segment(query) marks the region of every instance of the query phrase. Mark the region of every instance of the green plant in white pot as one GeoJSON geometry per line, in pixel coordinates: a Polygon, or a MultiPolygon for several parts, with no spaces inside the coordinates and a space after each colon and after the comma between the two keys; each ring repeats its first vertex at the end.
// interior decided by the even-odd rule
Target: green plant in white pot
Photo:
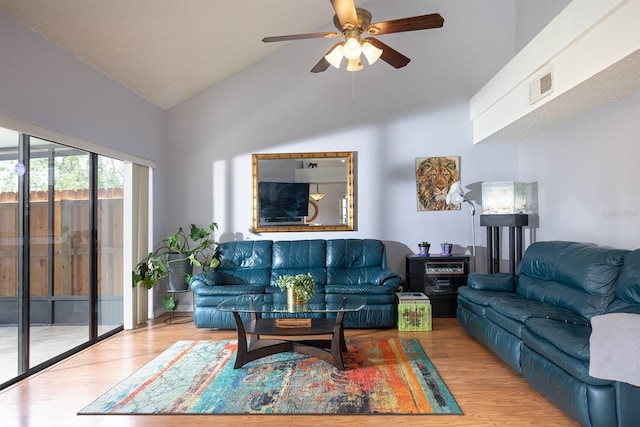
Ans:
{"type": "MultiPolygon", "coordinates": [[[[200,266],[204,270],[217,267],[219,263],[219,255],[218,244],[213,239],[213,234],[218,227],[215,222],[204,228],[190,224],[188,235],[181,226],[177,232],[162,240],[162,244],[137,264],[132,273],[132,282],[134,287],[141,286],[150,289],[160,280],[168,278],[170,289],[175,290],[187,290],[193,266],[200,266]]],[[[171,294],[164,297],[163,305],[166,310],[174,311],[177,307],[177,302],[171,294]]]]}

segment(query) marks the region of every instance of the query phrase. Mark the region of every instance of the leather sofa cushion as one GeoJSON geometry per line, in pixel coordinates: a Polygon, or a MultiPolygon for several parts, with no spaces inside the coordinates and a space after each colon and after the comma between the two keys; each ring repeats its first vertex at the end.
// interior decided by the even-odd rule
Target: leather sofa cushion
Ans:
{"type": "Polygon", "coordinates": [[[614,298],[615,285],[628,251],[604,248],[582,243],[560,242],[536,242],[528,248],[519,267],[519,275],[516,292],[530,299],[541,301],[569,309],[584,317],[589,317],[603,313],[614,298]]]}
{"type": "Polygon", "coordinates": [[[507,300],[508,299],[496,298],[490,300],[490,307],[497,312],[505,316],[523,323],[530,318],[547,318],[567,322],[588,325],[588,321],[570,310],[543,302],[527,299],[520,296],[507,300]]]}
{"type": "Polygon", "coordinates": [[[581,360],[589,361],[589,339],[591,332],[591,327],[585,325],[559,321],[550,319],[530,318],[525,323],[526,327],[543,339],[545,339],[561,351],[581,360]]]}
{"type": "Polygon", "coordinates": [[[585,244],[575,244],[566,248],[560,255],[554,280],[586,292],[592,295],[605,296],[612,296],[617,278],[620,272],[628,250],[611,249],[585,244]]]}
{"type": "Polygon", "coordinates": [[[491,291],[474,289],[468,286],[465,286],[458,288],[458,294],[465,299],[470,301],[478,305],[488,307],[491,299],[494,298],[503,298],[509,300],[517,297],[515,293],[499,292],[491,291]]]}
{"type": "Polygon", "coordinates": [[[609,306],[606,311],[606,313],[629,313],[640,314],[640,304],[630,304],[620,299],[616,298],[609,306]]]}
{"type": "Polygon", "coordinates": [[[395,289],[387,286],[371,285],[366,285],[327,285],[325,289],[328,298],[329,294],[346,295],[356,295],[364,297],[368,302],[387,303],[395,303],[395,289]]]}
{"type": "Polygon", "coordinates": [[[594,295],[584,291],[559,282],[548,280],[543,280],[525,275],[521,275],[518,279],[518,284],[515,292],[524,297],[533,301],[543,302],[570,310],[583,317],[588,318],[594,315],[602,314],[613,299],[613,295],[606,296],[594,295]]]}
{"type": "Polygon", "coordinates": [[[630,304],[640,304],[640,248],[628,253],[617,282],[615,293],[618,298],[630,304]]]}
{"type": "Polygon", "coordinates": [[[518,266],[518,275],[525,275],[544,280],[554,280],[556,273],[557,264],[560,256],[565,249],[574,244],[574,242],[558,241],[547,241],[543,242],[534,242],[527,248],[521,261],[518,266]]]}
{"type": "Polygon", "coordinates": [[[374,267],[379,267],[386,270],[386,257],[384,244],[381,241],[373,239],[334,239],[326,241],[327,252],[326,255],[326,264],[329,269],[337,268],[348,269],[374,267]]]}
{"type": "Polygon", "coordinates": [[[220,286],[199,286],[197,290],[197,294],[203,296],[225,296],[230,297],[239,295],[256,294],[263,294],[266,287],[259,285],[222,285],[220,286]]]}
{"type": "MultiPolygon", "coordinates": [[[[589,361],[578,358],[560,349],[553,343],[539,336],[527,327],[523,332],[523,342],[525,346],[544,358],[544,364],[550,366],[557,366],[577,380],[581,382],[593,385],[606,385],[611,384],[611,381],[598,379],[590,376],[588,372],[589,368],[589,361]]],[[[569,325],[565,332],[558,338],[571,339],[579,347],[581,347],[580,338],[575,337],[569,338],[571,335],[571,331],[579,328],[590,329],[577,325],[569,325]]],[[[524,359],[527,353],[523,350],[522,355],[523,359],[521,363],[525,364],[524,359]]],[[[545,320],[543,319],[531,319],[534,320],[545,320]]]]}
{"type": "Polygon", "coordinates": [[[486,318],[494,323],[511,334],[520,339],[522,338],[522,332],[525,328],[525,324],[521,322],[508,317],[501,314],[489,307],[486,311],[486,318]]]}
{"type": "Polygon", "coordinates": [[[272,256],[272,241],[234,241],[219,244],[221,256],[220,263],[216,271],[215,282],[216,285],[260,285],[266,287],[270,281],[272,256]]]}
{"type": "Polygon", "coordinates": [[[298,241],[273,241],[273,258],[270,285],[279,290],[275,285],[276,281],[283,275],[311,274],[316,284],[316,293],[323,293],[326,282],[326,245],[325,240],[302,240],[298,241]]]}
{"type": "Polygon", "coordinates": [[[245,241],[235,241],[218,244],[221,256],[220,260],[220,264],[217,269],[219,271],[229,270],[231,269],[235,270],[244,268],[251,269],[271,269],[272,265],[272,241],[264,240],[263,241],[257,240],[255,241],[247,240],[245,241]]]}
{"type": "Polygon", "coordinates": [[[458,304],[457,315],[459,321],[460,319],[460,311],[462,307],[472,312],[476,315],[482,318],[486,318],[486,311],[489,306],[481,305],[477,304],[469,300],[463,296],[459,294],[457,300],[458,304]]]}

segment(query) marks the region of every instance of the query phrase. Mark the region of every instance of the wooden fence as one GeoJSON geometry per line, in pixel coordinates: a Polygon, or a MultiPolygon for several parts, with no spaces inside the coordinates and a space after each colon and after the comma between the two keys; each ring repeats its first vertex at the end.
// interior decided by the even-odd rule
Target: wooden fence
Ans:
{"type": "MultiPolygon", "coordinates": [[[[77,191],[65,190],[54,193],[52,231],[49,230],[49,203],[47,191],[30,192],[30,293],[31,297],[48,296],[89,296],[89,220],[90,210],[88,190],[77,191]],[[53,274],[51,288],[49,278],[53,274]]],[[[122,188],[98,190],[98,292],[100,296],[123,296],[123,258],[123,219],[122,188]]],[[[18,293],[18,193],[0,193],[0,297],[16,297],[18,293]]]]}

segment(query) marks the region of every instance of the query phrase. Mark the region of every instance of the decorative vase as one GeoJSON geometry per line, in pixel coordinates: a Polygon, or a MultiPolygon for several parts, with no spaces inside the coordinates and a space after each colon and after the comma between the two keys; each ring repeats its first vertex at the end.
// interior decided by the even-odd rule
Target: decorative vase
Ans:
{"type": "Polygon", "coordinates": [[[429,254],[430,245],[422,246],[424,245],[419,245],[419,256],[428,256],[429,254]]]}
{"type": "Polygon", "coordinates": [[[192,274],[193,268],[188,258],[187,258],[182,254],[166,254],[167,262],[171,271],[169,278],[169,289],[176,291],[182,291],[188,289],[187,276],[192,274]]]}
{"type": "Polygon", "coordinates": [[[289,312],[293,312],[297,311],[297,308],[302,305],[307,303],[308,301],[304,299],[292,288],[287,288],[287,306],[289,312]]]}
{"type": "Polygon", "coordinates": [[[441,251],[442,249],[441,255],[444,256],[450,256],[452,252],[452,249],[453,245],[449,243],[442,243],[441,246],[441,251]]]}

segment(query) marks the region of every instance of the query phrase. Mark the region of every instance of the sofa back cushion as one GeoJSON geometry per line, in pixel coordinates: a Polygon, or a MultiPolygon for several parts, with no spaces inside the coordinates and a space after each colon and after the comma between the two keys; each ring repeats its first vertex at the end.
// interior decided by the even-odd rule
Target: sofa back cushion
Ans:
{"type": "Polygon", "coordinates": [[[635,251],[629,252],[625,258],[625,261],[618,279],[616,287],[615,294],[619,299],[631,304],[640,304],[640,249],[636,249],[635,251]]]}
{"type": "Polygon", "coordinates": [[[558,260],[563,251],[568,247],[574,244],[574,242],[556,241],[548,241],[544,242],[536,242],[532,244],[527,248],[521,261],[518,267],[518,275],[524,275],[535,278],[545,280],[554,280],[556,272],[558,260]]]}
{"type": "Polygon", "coordinates": [[[519,278],[516,292],[530,299],[541,301],[569,309],[584,317],[590,317],[603,313],[614,298],[615,285],[628,251],[603,248],[588,244],[565,242],[536,242],[527,249],[519,269],[519,278]]]}
{"type": "Polygon", "coordinates": [[[340,284],[373,284],[374,280],[378,277],[381,271],[386,269],[386,255],[385,246],[382,241],[373,239],[334,239],[326,241],[327,284],[331,285],[340,284]]]}
{"type": "Polygon", "coordinates": [[[222,280],[222,284],[229,285],[237,285],[244,284],[265,286],[269,286],[272,264],[272,241],[266,240],[248,240],[244,241],[235,241],[223,243],[219,245],[221,257],[220,258],[220,264],[216,270],[222,280]]]}
{"type": "Polygon", "coordinates": [[[273,241],[273,252],[272,265],[271,286],[275,286],[275,282],[283,275],[311,274],[316,284],[316,293],[324,292],[326,281],[326,240],[316,240],[280,241],[273,241]]]}

